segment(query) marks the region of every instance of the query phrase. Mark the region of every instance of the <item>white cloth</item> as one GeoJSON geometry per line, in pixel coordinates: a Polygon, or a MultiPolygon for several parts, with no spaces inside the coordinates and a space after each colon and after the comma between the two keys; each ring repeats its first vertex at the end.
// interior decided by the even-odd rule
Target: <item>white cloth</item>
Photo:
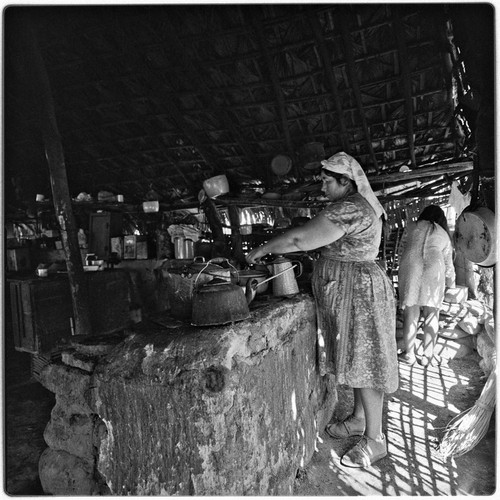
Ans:
{"type": "Polygon", "coordinates": [[[384,216],[387,220],[387,216],[385,211],[375,195],[361,166],[353,157],[344,152],[339,152],[329,158],[329,159],[321,161],[322,167],[323,168],[332,172],[344,175],[355,182],[359,193],[368,201],[374,210],[378,217],[384,216]]]}
{"type": "Polygon", "coordinates": [[[461,192],[458,187],[458,181],[454,180],[452,182],[450,194],[449,199],[449,204],[454,208],[457,215],[460,215],[465,208],[470,205],[471,199],[471,193],[469,192],[464,195],[461,192]]]}
{"type": "Polygon", "coordinates": [[[438,224],[423,219],[409,225],[401,242],[399,250],[401,255],[398,274],[399,302],[401,309],[415,305],[439,308],[443,300],[446,286],[454,285],[455,279],[455,271],[453,261],[453,253],[451,240],[446,231],[438,224]]]}

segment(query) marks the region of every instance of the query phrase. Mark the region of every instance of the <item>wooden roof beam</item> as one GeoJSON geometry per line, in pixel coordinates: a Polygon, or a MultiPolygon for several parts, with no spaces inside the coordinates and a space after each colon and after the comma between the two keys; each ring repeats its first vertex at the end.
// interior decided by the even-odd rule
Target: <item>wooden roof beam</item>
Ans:
{"type": "Polygon", "coordinates": [[[413,125],[413,107],[411,83],[411,77],[409,65],[409,57],[405,40],[403,25],[401,19],[398,6],[394,6],[393,11],[393,25],[396,37],[399,55],[399,61],[404,92],[407,123],[408,146],[412,168],[416,168],[417,164],[415,154],[414,140],[415,141],[413,125]]]}
{"type": "Polygon", "coordinates": [[[468,172],[473,170],[473,161],[465,161],[439,165],[438,164],[425,167],[420,167],[415,170],[404,172],[396,172],[378,175],[374,176],[368,175],[368,178],[371,183],[377,184],[386,182],[387,183],[391,183],[425,177],[431,177],[449,174],[468,172]]]}
{"type": "Polygon", "coordinates": [[[146,61],[148,61],[147,54],[142,53],[138,47],[134,46],[126,33],[122,31],[121,35],[122,48],[129,56],[134,58],[134,63],[137,68],[148,80],[155,95],[185,136],[192,142],[193,146],[199,153],[208,165],[211,166],[214,172],[218,172],[218,165],[208,148],[204,146],[202,141],[196,132],[184,118],[182,113],[165,91],[165,83],[161,77],[159,77],[157,72],[153,71],[146,61]]]}
{"type": "Polygon", "coordinates": [[[350,147],[345,120],[343,114],[342,105],[335,76],[333,71],[331,59],[325,44],[320,23],[315,13],[310,13],[308,18],[312,32],[313,31],[322,61],[325,75],[332,94],[336,109],[339,122],[340,132],[340,141],[345,152],[350,153],[350,147]]]}
{"type": "Polygon", "coordinates": [[[208,75],[201,75],[194,65],[192,60],[186,57],[184,48],[172,30],[162,28],[162,33],[167,38],[168,44],[168,51],[164,47],[164,52],[169,58],[173,57],[171,52],[175,53],[176,57],[187,71],[190,79],[195,82],[201,93],[203,98],[203,104],[214,112],[220,119],[229,133],[235,138],[237,144],[255,167],[259,167],[253,153],[246,143],[241,134],[239,125],[233,120],[227,110],[215,105],[213,97],[213,91],[206,83],[208,75]]]}
{"type": "Polygon", "coordinates": [[[366,140],[366,144],[374,167],[377,172],[379,171],[379,167],[372,145],[369,128],[366,121],[358,78],[356,73],[354,57],[351,37],[348,31],[347,24],[347,14],[344,8],[339,9],[340,17],[340,30],[342,35],[347,63],[347,69],[350,81],[356,100],[357,106],[366,140]]]}
{"type": "Polygon", "coordinates": [[[255,32],[257,36],[258,42],[262,52],[277,102],[282,131],[284,135],[287,149],[289,154],[295,157],[294,147],[291,137],[286,114],[286,108],[284,95],[280,85],[279,79],[271,56],[266,42],[262,26],[263,18],[264,17],[259,11],[259,15],[256,20],[251,20],[255,32]]]}

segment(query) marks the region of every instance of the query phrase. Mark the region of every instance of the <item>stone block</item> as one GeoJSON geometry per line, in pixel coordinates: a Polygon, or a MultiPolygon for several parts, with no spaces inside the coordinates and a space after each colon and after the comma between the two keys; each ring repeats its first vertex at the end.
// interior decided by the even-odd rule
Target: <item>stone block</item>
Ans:
{"type": "Polygon", "coordinates": [[[456,359],[463,358],[472,354],[474,351],[475,346],[473,337],[467,337],[456,339],[450,339],[438,338],[438,341],[436,345],[436,354],[445,359],[456,359]]]}
{"type": "Polygon", "coordinates": [[[57,401],[51,413],[51,420],[47,425],[44,432],[44,437],[45,441],[50,448],[57,450],[65,451],[75,456],[91,461],[95,461],[96,457],[96,449],[93,442],[94,428],[96,424],[97,417],[94,415],[76,413],[72,410],[72,406],[65,404],[66,402],[57,401]]]}
{"type": "MultiPolygon", "coordinates": [[[[453,339],[445,338],[438,335],[434,353],[444,359],[456,359],[465,357],[470,355],[474,352],[475,346],[475,336],[468,335],[465,337],[453,339]]],[[[418,334],[416,339],[420,339],[423,343],[423,334],[418,334]]],[[[419,346],[419,353],[420,355],[422,346],[419,346]]]]}
{"type": "Polygon", "coordinates": [[[73,367],[78,368],[87,372],[92,373],[95,367],[97,360],[93,357],[88,356],[80,354],[75,351],[63,351],[61,355],[62,362],[67,365],[73,367]]]}
{"type": "Polygon", "coordinates": [[[468,288],[465,286],[457,286],[452,288],[447,288],[445,291],[444,302],[452,303],[457,304],[463,304],[467,300],[468,296],[468,288]]]}
{"type": "Polygon", "coordinates": [[[74,456],[64,451],[59,451],[48,448],[42,454],[39,461],[39,476],[44,493],[56,496],[81,496],[104,495],[110,492],[104,483],[96,478],[95,472],[93,464],[80,458],[74,456]]]}
{"type": "Polygon", "coordinates": [[[85,394],[89,391],[91,378],[89,374],[79,369],[62,364],[56,363],[52,363],[45,366],[40,373],[40,382],[45,388],[57,395],[63,395],[69,399],[80,400],[85,404],[85,394]]]}
{"type": "Polygon", "coordinates": [[[496,348],[494,343],[491,339],[489,335],[484,331],[477,335],[477,350],[482,359],[479,363],[481,368],[487,376],[492,372],[495,367],[496,363],[496,348]]]}
{"type": "Polygon", "coordinates": [[[468,337],[469,334],[454,324],[452,324],[447,327],[439,329],[438,334],[441,337],[454,340],[461,338],[468,337]]]}
{"type": "Polygon", "coordinates": [[[480,324],[480,318],[472,313],[473,312],[468,312],[463,319],[458,322],[459,327],[470,335],[474,335],[480,332],[483,326],[480,324]]]}

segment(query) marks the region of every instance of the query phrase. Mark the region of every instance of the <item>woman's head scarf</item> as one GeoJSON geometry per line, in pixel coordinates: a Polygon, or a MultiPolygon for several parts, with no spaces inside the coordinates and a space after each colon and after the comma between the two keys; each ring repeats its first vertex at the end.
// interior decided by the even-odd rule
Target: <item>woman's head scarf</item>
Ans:
{"type": "Polygon", "coordinates": [[[321,161],[322,168],[329,171],[343,175],[354,181],[360,194],[367,200],[377,214],[377,217],[383,216],[387,218],[386,212],[385,211],[375,195],[363,170],[359,163],[351,156],[343,152],[339,152],[330,157],[329,159],[321,161]]]}

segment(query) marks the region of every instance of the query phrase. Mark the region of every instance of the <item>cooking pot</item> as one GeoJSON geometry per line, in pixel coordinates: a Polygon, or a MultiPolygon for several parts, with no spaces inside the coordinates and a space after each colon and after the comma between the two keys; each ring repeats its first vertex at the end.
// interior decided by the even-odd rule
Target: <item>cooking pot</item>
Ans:
{"type": "MultiPolygon", "coordinates": [[[[248,304],[252,299],[254,294],[250,293],[246,294],[240,286],[215,278],[210,282],[203,285],[196,289],[193,295],[191,324],[195,326],[209,326],[220,325],[243,320],[248,318],[250,314],[248,304]]],[[[248,285],[249,293],[251,291],[248,285]]]]}
{"type": "Polygon", "coordinates": [[[265,292],[268,288],[268,283],[266,282],[261,285],[260,287],[260,283],[264,282],[269,275],[266,271],[262,271],[251,269],[237,271],[236,275],[233,275],[232,282],[236,284],[245,289],[249,280],[255,279],[258,285],[256,289],[256,294],[261,294],[265,292]]]}
{"type": "MultiPolygon", "coordinates": [[[[199,274],[203,274],[207,275],[212,278],[222,278],[226,281],[230,281],[231,276],[231,272],[229,268],[225,268],[215,263],[216,259],[213,259],[206,262],[203,257],[198,256],[193,259],[192,263],[190,263],[186,270],[188,274],[194,275],[199,274]]],[[[226,260],[228,259],[219,259],[218,262],[226,260]]]]}
{"type": "Polygon", "coordinates": [[[181,319],[187,319],[191,318],[192,312],[192,299],[195,288],[213,280],[219,278],[227,282],[231,281],[230,268],[224,268],[211,262],[205,262],[203,258],[198,257],[193,260],[185,260],[177,262],[169,260],[167,269],[162,269],[162,274],[166,281],[167,295],[172,316],[181,319]],[[176,267],[170,267],[173,263],[176,267]]]}

